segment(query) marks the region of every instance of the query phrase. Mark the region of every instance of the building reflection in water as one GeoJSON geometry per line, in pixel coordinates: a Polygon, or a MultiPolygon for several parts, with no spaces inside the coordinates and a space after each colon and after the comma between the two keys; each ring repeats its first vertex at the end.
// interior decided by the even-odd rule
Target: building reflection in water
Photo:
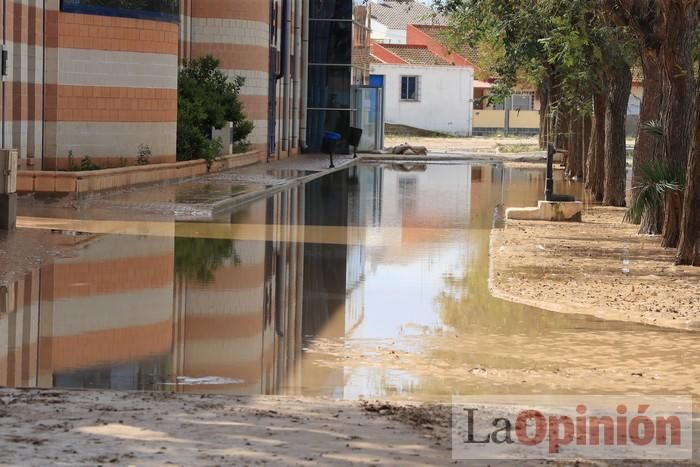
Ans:
{"type": "Polygon", "coordinates": [[[308,394],[338,397],[378,394],[393,387],[398,391],[425,384],[412,375],[392,375],[377,367],[330,364],[321,353],[304,351],[325,340],[343,344],[370,339],[397,341],[407,334],[450,327],[478,340],[477,334],[521,332],[524,327],[540,332],[551,317],[491,299],[487,286],[488,241],[495,205],[532,205],[541,195],[544,182],[542,170],[515,170],[494,166],[403,164],[355,166],[279,193],[218,217],[211,223],[173,224],[171,235],[154,236],[140,235],[59,235],[75,251],[69,257],[59,258],[0,290],[0,386],[134,389],[243,394],[308,394]],[[264,228],[266,235],[250,239],[251,225],[264,228]],[[175,230],[188,232],[196,238],[176,237],[175,230]]]}
{"type": "Polygon", "coordinates": [[[0,386],[143,389],[250,394],[286,393],[318,382],[342,386],[342,375],[302,367],[301,356],[307,336],[343,336],[363,319],[364,240],[356,229],[347,231],[348,244],[304,244],[302,225],[337,226],[364,225],[378,214],[375,205],[360,201],[373,197],[381,180],[379,168],[338,172],[256,202],[214,221],[218,223],[266,225],[268,241],[237,241],[220,239],[113,235],[66,237],[75,253],[28,273],[24,278],[0,289],[0,386]]]}

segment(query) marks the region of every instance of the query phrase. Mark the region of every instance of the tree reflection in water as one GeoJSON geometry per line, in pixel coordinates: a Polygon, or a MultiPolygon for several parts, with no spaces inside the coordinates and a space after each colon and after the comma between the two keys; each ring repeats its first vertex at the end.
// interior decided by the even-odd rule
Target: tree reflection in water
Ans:
{"type": "Polygon", "coordinates": [[[232,258],[235,264],[239,264],[240,260],[236,254],[234,246],[234,241],[225,239],[187,238],[179,237],[175,239],[175,270],[176,274],[203,283],[211,283],[214,279],[214,272],[223,265],[225,259],[232,258]]]}

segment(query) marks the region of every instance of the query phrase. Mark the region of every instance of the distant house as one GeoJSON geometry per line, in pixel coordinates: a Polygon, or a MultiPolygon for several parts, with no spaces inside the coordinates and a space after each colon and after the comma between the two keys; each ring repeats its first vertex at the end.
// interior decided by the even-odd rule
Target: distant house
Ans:
{"type": "Polygon", "coordinates": [[[388,44],[373,43],[371,47],[372,55],[371,73],[373,78],[383,83],[384,92],[385,120],[386,124],[396,124],[458,136],[471,136],[472,132],[473,71],[472,67],[453,64],[436,55],[424,45],[388,44]]]}
{"type": "Polygon", "coordinates": [[[471,106],[473,113],[473,135],[486,135],[499,132],[511,134],[530,135],[539,134],[539,112],[540,104],[534,89],[524,87],[514,90],[513,94],[504,103],[496,104],[490,103],[488,99],[492,85],[490,77],[482,70],[479,50],[473,47],[465,46],[454,49],[448,46],[446,37],[447,27],[436,25],[407,25],[407,40],[409,44],[423,45],[436,55],[457,66],[465,66],[473,68],[476,77],[481,79],[474,80],[473,101],[471,106]]]}
{"type": "Polygon", "coordinates": [[[626,132],[627,136],[634,136],[637,134],[640,123],[640,119],[641,101],[644,93],[643,84],[643,72],[641,66],[632,66],[632,87],[630,97],[628,103],[628,107],[626,123],[626,132]]]}
{"type": "Polygon", "coordinates": [[[373,41],[381,43],[398,44],[407,44],[406,33],[408,24],[431,25],[446,25],[447,21],[443,16],[438,14],[431,8],[421,3],[411,0],[372,0],[371,11],[371,37],[373,41]]]}

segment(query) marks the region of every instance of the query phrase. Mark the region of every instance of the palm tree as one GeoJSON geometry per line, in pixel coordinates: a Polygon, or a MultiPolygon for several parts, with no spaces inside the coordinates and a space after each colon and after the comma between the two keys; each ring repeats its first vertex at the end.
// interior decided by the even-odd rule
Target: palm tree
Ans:
{"type": "MultiPolygon", "coordinates": [[[[645,213],[654,212],[662,208],[667,218],[681,208],[683,192],[685,185],[685,169],[681,166],[670,161],[654,161],[640,165],[640,183],[634,187],[636,198],[633,205],[628,209],[625,215],[625,221],[639,223],[645,213]]],[[[679,231],[677,222],[665,223],[665,229],[675,229],[675,233],[670,231],[664,231],[664,247],[676,247],[679,231]]],[[[655,122],[649,122],[645,125],[653,124],[655,122]]]]}

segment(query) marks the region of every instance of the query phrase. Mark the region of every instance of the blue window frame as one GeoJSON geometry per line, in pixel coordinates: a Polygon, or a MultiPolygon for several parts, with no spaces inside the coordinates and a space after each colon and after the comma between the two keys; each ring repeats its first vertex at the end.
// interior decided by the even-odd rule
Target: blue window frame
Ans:
{"type": "Polygon", "coordinates": [[[61,11],[75,13],[153,20],[171,22],[179,22],[179,0],[61,0],[61,11]]]}

